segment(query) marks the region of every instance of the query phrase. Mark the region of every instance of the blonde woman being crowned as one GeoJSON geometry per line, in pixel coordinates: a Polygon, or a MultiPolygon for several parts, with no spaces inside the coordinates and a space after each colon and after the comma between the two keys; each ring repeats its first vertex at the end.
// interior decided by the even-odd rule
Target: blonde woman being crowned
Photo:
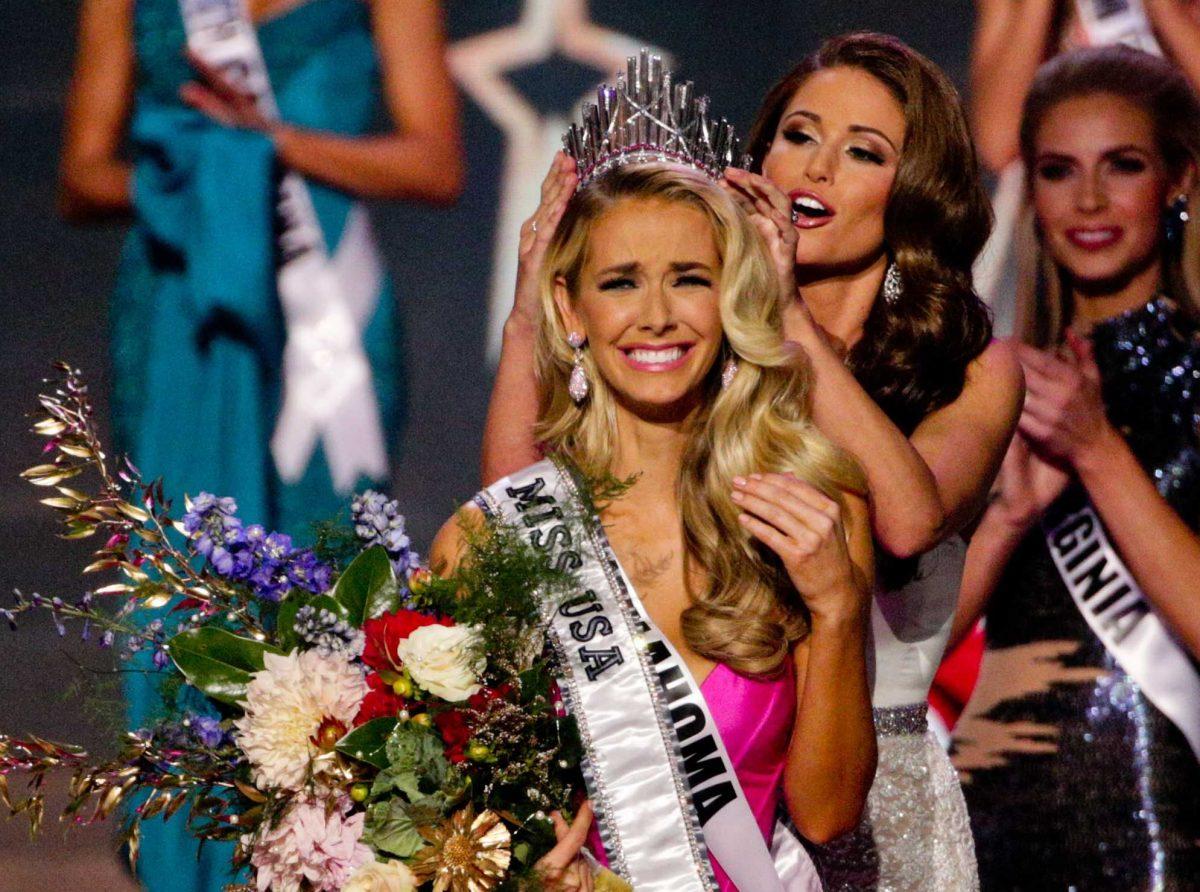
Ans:
{"type": "MultiPolygon", "coordinates": [[[[806,359],[782,339],[780,289],[763,242],[749,218],[716,183],[716,174],[737,152],[726,126],[711,127],[689,84],[672,86],[656,60],[641,57],[615,88],[605,88],[566,141],[580,168],[580,183],[560,220],[539,221],[549,244],[542,275],[537,364],[545,389],[537,431],[550,457],[493,484],[464,510],[467,519],[517,522],[534,546],[579,577],[583,594],[551,609],[550,636],[566,664],[560,686],[583,737],[590,803],[569,827],[556,818],[561,842],[540,865],[551,888],[592,889],[592,862],[598,859],[639,890],[817,890],[821,885],[794,831],[813,841],[824,842],[856,826],[877,759],[865,660],[873,566],[863,480],[858,468],[818,433],[808,416],[806,359]],[[625,493],[580,525],[563,522],[589,504],[576,468],[634,481],[625,493]],[[653,115],[645,113],[647,95],[659,97],[653,115]]],[[[452,566],[460,553],[463,517],[447,522],[433,545],[434,568],[452,566]]]]}

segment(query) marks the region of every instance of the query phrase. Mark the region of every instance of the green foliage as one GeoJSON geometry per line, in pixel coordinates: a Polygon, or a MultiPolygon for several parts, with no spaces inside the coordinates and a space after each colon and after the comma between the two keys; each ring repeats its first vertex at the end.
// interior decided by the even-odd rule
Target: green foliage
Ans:
{"type": "Polygon", "coordinates": [[[343,754],[381,769],[387,769],[389,762],[386,749],[389,737],[398,724],[398,719],[389,717],[380,717],[369,721],[349,732],[336,745],[336,749],[343,754]]]}
{"type": "Polygon", "coordinates": [[[260,641],[242,637],[212,626],[185,630],[169,640],[167,648],[172,660],[189,683],[213,699],[229,704],[236,704],[243,700],[252,674],[263,669],[263,658],[266,653],[281,654],[279,649],[260,641]]]}
{"type": "Polygon", "coordinates": [[[362,841],[379,851],[403,858],[414,856],[424,845],[408,803],[398,797],[371,804],[367,810],[362,841]]]}
{"type": "Polygon", "coordinates": [[[451,774],[451,767],[443,752],[441,740],[428,729],[411,723],[401,723],[396,725],[384,744],[388,765],[377,775],[371,790],[371,797],[375,798],[397,789],[411,802],[440,793],[446,788],[451,774]]]}
{"type": "Polygon", "coordinates": [[[543,606],[559,603],[579,589],[573,574],[555,568],[547,554],[531,547],[520,528],[496,520],[484,525],[470,523],[464,515],[460,522],[466,548],[462,562],[448,579],[423,588],[413,598],[416,607],[454,616],[457,624],[478,626],[485,651],[491,664],[508,667],[512,674],[519,672],[539,653],[544,635],[543,606]]]}
{"type": "Polygon", "coordinates": [[[353,528],[339,516],[312,525],[315,534],[314,553],[320,562],[339,568],[347,566],[361,551],[362,543],[355,534],[353,528]]]}
{"type": "Polygon", "coordinates": [[[333,599],[345,608],[345,616],[354,627],[361,627],[364,621],[386,611],[395,610],[400,606],[398,585],[386,550],[381,546],[375,546],[365,551],[352,561],[339,578],[332,591],[333,599]]]}

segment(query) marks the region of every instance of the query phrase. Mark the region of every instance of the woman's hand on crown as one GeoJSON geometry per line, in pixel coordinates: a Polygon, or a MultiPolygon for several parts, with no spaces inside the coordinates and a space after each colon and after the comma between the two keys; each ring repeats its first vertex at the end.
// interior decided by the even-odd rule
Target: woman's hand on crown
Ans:
{"type": "Polygon", "coordinates": [[[521,225],[518,252],[518,267],[513,310],[512,314],[530,325],[536,325],[540,315],[539,275],[549,246],[558,224],[568,205],[578,183],[577,165],[574,159],[560,151],[555,155],[541,188],[541,199],[538,209],[521,225]]]}
{"type": "Polygon", "coordinates": [[[798,232],[793,224],[790,198],[766,178],[738,168],[726,168],[721,184],[747,214],[761,234],[768,247],[780,283],[781,293],[786,302],[794,301],[797,290],[795,272],[798,232]]]}
{"type": "Polygon", "coordinates": [[[836,619],[857,618],[866,605],[869,596],[851,559],[839,505],[814,487],[791,474],[768,473],[734,478],[733,501],[743,512],[738,519],[747,532],[777,554],[790,578],[814,618],[836,619]]]}

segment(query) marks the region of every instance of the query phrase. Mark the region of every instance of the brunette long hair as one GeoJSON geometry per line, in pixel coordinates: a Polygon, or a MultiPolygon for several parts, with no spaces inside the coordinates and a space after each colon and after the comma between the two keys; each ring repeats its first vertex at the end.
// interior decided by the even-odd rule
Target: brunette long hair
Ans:
{"type": "Polygon", "coordinates": [[[740,510],[730,497],[731,478],[756,472],[794,473],[840,503],[846,491],[865,495],[865,480],[857,464],[822,435],[810,419],[808,394],[811,378],[803,359],[784,343],[781,324],[782,298],[764,243],[751,222],[726,193],[705,176],[672,166],[652,164],[617,168],[576,193],[557,228],[541,272],[542,317],[534,355],[543,394],[537,438],[593,472],[610,470],[617,422],[616,401],[587,350],[581,358],[590,380],[590,395],[579,405],[567,393],[575,355],[554,301],[556,282],[563,281],[574,301],[595,222],[613,206],[624,200],[653,199],[684,204],[702,211],[711,223],[722,266],[719,303],[726,358],[737,358],[737,372],[724,387],[720,360],[708,372],[702,409],[692,421],[690,442],[681,465],[678,488],[687,558],[708,577],[706,589],[690,592],[692,603],[682,614],[682,632],[694,651],[749,675],[770,675],[781,668],[793,644],[808,633],[808,615],[776,557],[752,542],[737,520],[740,510]]]}
{"type": "Polygon", "coordinates": [[[991,230],[991,207],[979,175],[978,163],[958,93],[937,65],[892,36],[870,33],[852,33],[827,40],[816,52],[804,59],[767,93],[750,132],[748,147],[754,170],[760,173],[785,109],[800,86],[815,72],[840,67],[861,69],[881,82],[903,107],[907,130],[884,220],[884,242],[901,275],[904,295],[893,305],[878,297],[865,323],[861,339],[851,350],[846,362],[863,387],[906,435],[929,413],[956,400],[962,391],[968,365],[983,352],[993,335],[988,310],[973,290],[971,269],[991,230]]]}
{"type": "MultiPolygon", "coordinates": [[[[1030,195],[1037,151],[1036,140],[1047,113],[1068,99],[1100,94],[1116,97],[1146,111],[1153,123],[1158,150],[1172,176],[1180,176],[1190,164],[1198,174],[1188,197],[1190,214],[1179,241],[1172,245],[1162,238],[1163,290],[1192,318],[1200,321],[1200,102],[1181,70],[1169,61],[1126,46],[1109,46],[1079,50],[1059,56],[1041,66],[1026,98],[1020,132],[1020,145],[1030,195]]],[[[1031,201],[1022,224],[1023,251],[1017,298],[1016,332],[1022,340],[1043,348],[1059,345],[1070,322],[1071,307],[1066,271],[1058,267],[1040,242],[1031,201]]]]}

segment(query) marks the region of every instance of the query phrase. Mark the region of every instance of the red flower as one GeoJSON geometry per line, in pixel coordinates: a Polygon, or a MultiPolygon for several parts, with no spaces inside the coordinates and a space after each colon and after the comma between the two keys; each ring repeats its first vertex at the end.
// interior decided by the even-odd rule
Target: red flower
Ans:
{"type": "Polygon", "coordinates": [[[466,713],[460,710],[448,710],[435,715],[434,721],[441,735],[445,745],[444,750],[446,757],[451,763],[458,764],[465,761],[464,747],[471,738],[472,730],[468,723],[466,713]]]}
{"type": "Polygon", "coordinates": [[[363,626],[366,642],[362,658],[364,664],[377,671],[399,672],[402,666],[396,651],[397,645],[418,628],[435,624],[454,626],[451,619],[440,619],[410,610],[401,610],[384,614],[366,621],[363,626]]]}
{"type": "Polygon", "coordinates": [[[512,690],[512,685],[507,682],[496,688],[484,687],[468,698],[468,706],[473,712],[484,713],[489,711],[490,702],[507,699],[512,690]]]}
{"type": "Polygon", "coordinates": [[[391,686],[385,682],[377,673],[368,673],[366,678],[370,691],[364,696],[353,722],[356,727],[376,718],[385,717],[395,717],[401,709],[405,708],[406,704],[405,700],[394,693],[391,686]]]}

